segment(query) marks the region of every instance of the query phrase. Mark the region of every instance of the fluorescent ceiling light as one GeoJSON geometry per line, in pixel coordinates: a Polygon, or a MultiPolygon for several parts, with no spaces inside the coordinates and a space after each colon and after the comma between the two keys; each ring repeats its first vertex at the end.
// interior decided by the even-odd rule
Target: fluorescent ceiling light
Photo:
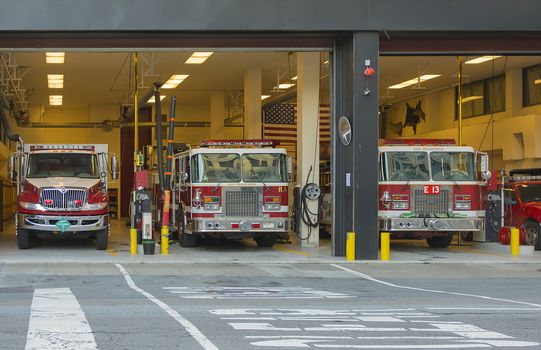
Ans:
{"type": "Polygon", "coordinates": [[[441,76],[440,74],[435,74],[431,75],[423,75],[417,78],[411,79],[395,85],[389,86],[389,89],[400,89],[409,86],[417,84],[420,82],[423,82],[441,76]]]}
{"type": "Polygon", "coordinates": [[[329,64],[329,62],[331,61],[327,60],[322,63],[325,65],[329,64]]]}
{"type": "Polygon", "coordinates": [[[293,83],[283,83],[279,84],[280,85],[273,87],[276,89],[286,89],[290,88],[296,84],[293,83]]]}
{"type": "Polygon", "coordinates": [[[55,106],[59,106],[63,104],[63,95],[49,95],[49,104],[55,106]]]}
{"type": "Polygon", "coordinates": [[[186,79],[189,75],[181,74],[173,74],[162,87],[164,89],[173,89],[175,88],[186,79]]]}
{"type": "Polygon", "coordinates": [[[466,61],[465,64],[478,64],[493,60],[497,58],[503,57],[501,56],[482,56],[480,57],[466,61]]]}
{"type": "Polygon", "coordinates": [[[477,95],[472,95],[474,96],[470,96],[462,99],[462,103],[464,103],[480,99],[482,99],[485,97],[477,95]]]}
{"type": "Polygon", "coordinates": [[[261,96],[261,100],[262,100],[266,99],[270,97],[270,95],[263,95],[261,96]]]}
{"type": "Polygon", "coordinates": [[[187,64],[201,64],[205,62],[213,53],[214,52],[195,52],[184,62],[187,64]]]}
{"type": "Polygon", "coordinates": [[[536,84],[541,84],[541,79],[537,79],[533,82],[536,84]]]}
{"type": "Polygon", "coordinates": [[[291,80],[295,80],[296,81],[298,77],[296,76],[295,76],[291,78],[291,80]]]}
{"type": "MultiPolygon", "coordinates": [[[[148,101],[148,103],[155,103],[155,96],[152,96],[148,101]]],[[[160,95],[160,101],[162,101],[166,96],[167,95],[160,95]]]]}
{"type": "Polygon", "coordinates": [[[64,82],[64,75],[62,74],[47,74],[48,84],[48,88],[63,88],[64,82]]]}
{"type": "Polygon", "coordinates": [[[51,64],[64,64],[65,54],[64,52],[46,52],[46,63],[51,64]]]}

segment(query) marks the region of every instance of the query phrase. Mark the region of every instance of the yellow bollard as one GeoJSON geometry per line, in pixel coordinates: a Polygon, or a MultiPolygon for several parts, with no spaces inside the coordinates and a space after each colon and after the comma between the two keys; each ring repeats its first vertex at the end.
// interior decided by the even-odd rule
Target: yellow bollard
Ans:
{"type": "Polygon", "coordinates": [[[130,255],[137,255],[137,229],[133,228],[131,228],[130,231],[130,255]]]}
{"type": "Polygon", "coordinates": [[[169,239],[169,233],[168,228],[167,226],[163,226],[161,230],[161,254],[164,255],[168,255],[169,239]]]}
{"type": "Polygon", "coordinates": [[[390,233],[388,232],[381,232],[381,240],[380,245],[381,243],[380,254],[380,259],[385,261],[390,260],[390,233]]]}
{"type": "Polygon", "coordinates": [[[511,230],[510,250],[512,256],[518,256],[519,254],[519,248],[520,244],[519,235],[519,229],[514,227],[511,230]]]}
{"type": "Polygon", "coordinates": [[[355,259],[355,232],[348,232],[347,234],[346,247],[346,260],[350,261],[354,261],[355,259]]]}

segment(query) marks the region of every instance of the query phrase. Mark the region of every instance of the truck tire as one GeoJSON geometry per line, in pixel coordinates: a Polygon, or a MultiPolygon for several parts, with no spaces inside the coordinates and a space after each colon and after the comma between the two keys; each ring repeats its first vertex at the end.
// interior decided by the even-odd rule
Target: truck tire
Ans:
{"type": "Polygon", "coordinates": [[[526,236],[525,243],[528,245],[533,245],[536,251],[537,250],[541,250],[541,229],[540,224],[534,221],[530,220],[526,221],[523,225],[524,229],[526,232],[526,236]]]}
{"type": "Polygon", "coordinates": [[[184,232],[181,234],[180,241],[180,245],[183,247],[195,247],[197,242],[197,237],[193,234],[188,234],[184,232]]]}
{"type": "Polygon", "coordinates": [[[431,248],[438,248],[440,249],[447,248],[450,244],[452,240],[454,234],[450,233],[444,236],[434,236],[436,237],[427,238],[426,240],[428,244],[431,248]]]}
{"type": "Polygon", "coordinates": [[[107,249],[108,243],[109,230],[106,228],[107,229],[103,229],[96,232],[96,249],[99,250],[103,250],[107,249]]]}
{"type": "Polygon", "coordinates": [[[17,238],[18,248],[21,249],[26,249],[30,248],[30,233],[28,230],[19,228],[18,227],[16,228],[17,234],[17,238]]]}
{"type": "Polygon", "coordinates": [[[278,237],[274,234],[264,234],[255,238],[256,244],[257,242],[258,247],[272,247],[274,244],[277,238],[278,237]]]}

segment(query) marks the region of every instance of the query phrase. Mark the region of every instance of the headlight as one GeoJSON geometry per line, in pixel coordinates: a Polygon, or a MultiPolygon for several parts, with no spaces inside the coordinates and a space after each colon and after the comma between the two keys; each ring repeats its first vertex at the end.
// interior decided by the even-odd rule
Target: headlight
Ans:
{"type": "Polygon", "coordinates": [[[41,204],[37,203],[24,202],[20,202],[21,207],[25,209],[32,210],[40,210],[44,211],[45,209],[41,204]]]}
{"type": "Polygon", "coordinates": [[[80,209],[85,210],[100,210],[106,207],[108,203],[106,202],[101,202],[99,203],[95,203],[89,204],[91,203],[87,203],[80,209]]]}
{"type": "Polygon", "coordinates": [[[456,202],[455,205],[455,209],[460,210],[467,210],[471,209],[471,203],[469,202],[456,202]]]}
{"type": "Polygon", "coordinates": [[[393,201],[392,204],[392,209],[397,210],[407,210],[409,207],[409,203],[404,201],[397,202],[393,201]]]}
{"type": "Polygon", "coordinates": [[[279,211],[281,208],[281,204],[265,204],[264,209],[266,211],[279,211]]]}

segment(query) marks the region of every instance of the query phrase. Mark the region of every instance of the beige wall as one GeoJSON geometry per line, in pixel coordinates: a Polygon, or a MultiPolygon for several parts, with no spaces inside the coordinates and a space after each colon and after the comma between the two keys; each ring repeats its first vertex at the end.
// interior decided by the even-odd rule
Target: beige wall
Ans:
{"type": "MultiPolygon", "coordinates": [[[[541,168],[541,136],[541,105],[522,108],[522,69],[514,69],[506,72],[506,110],[493,116],[494,122],[492,126],[489,122],[492,116],[486,115],[463,120],[463,143],[483,151],[493,152],[494,156],[490,167],[511,169],[522,168],[541,168]],[[481,143],[486,130],[486,135],[481,145],[481,143]]],[[[402,137],[435,138],[450,138],[457,139],[458,129],[458,123],[455,119],[455,108],[454,104],[455,94],[454,88],[449,88],[440,91],[419,95],[409,100],[394,104],[387,112],[387,138],[400,137],[393,130],[397,130],[397,125],[404,122],[407,102],[414,107],[417,101],[422,100],[422,106],[426,116],[426,120],[417,125],[417,135],[414,136],[412,127],[406,127],[403,132],[402,137]]]]}

